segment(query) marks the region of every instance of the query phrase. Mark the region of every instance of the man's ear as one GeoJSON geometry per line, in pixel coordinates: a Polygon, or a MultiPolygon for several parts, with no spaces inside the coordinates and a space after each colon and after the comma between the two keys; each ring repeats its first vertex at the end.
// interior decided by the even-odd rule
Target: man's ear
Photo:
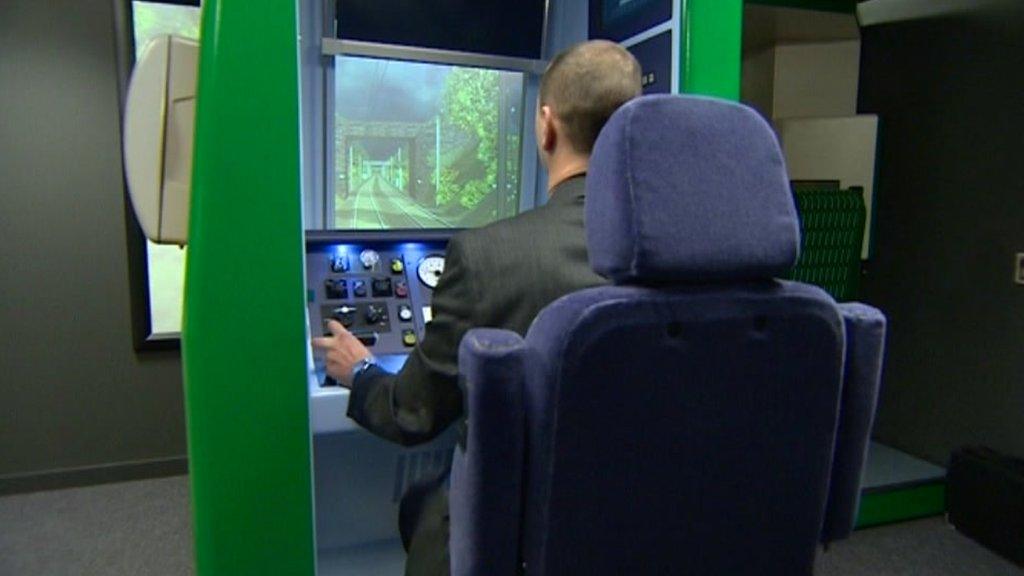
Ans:
{"type": "Polygon", "coordinates": [[[555,119],[550,106],[544,105],[539,110],[539,124],[538,141],[540,147],[544,152],[551,153],[554,149],[556,145],[558,137],[555,119]]]}

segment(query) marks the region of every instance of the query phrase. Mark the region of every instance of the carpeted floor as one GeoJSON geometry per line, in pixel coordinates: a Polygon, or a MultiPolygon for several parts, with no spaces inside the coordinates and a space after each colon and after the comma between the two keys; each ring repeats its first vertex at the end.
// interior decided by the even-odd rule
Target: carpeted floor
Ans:
{"type": "MultiPolygon", "coordinates": [[[[172,478],[12,496],[0,498],[0,576],[189,576],[193,571],[186,477],[172,478]]],[[[937,518],[857,532],[852,539],[834,546],[818,559],[818,576],[985,576],[1020,575],[1024,572],[949,528],[942,520],[937,518]]]]}
{"type": "Polygon", "coordinates": [[[188,488],[187,477],[168,478],[2,497],[0,501],[0,576],[179,576],[192,574],[193,568],[188,488]]]}
{"type": "Polygon", "coordinates": [[[822,576],[1020,576],[1024,571],[957,532],[940,517],[859,531],[849,540],[836,544],[819,556],[816,574],[822,576]]]}

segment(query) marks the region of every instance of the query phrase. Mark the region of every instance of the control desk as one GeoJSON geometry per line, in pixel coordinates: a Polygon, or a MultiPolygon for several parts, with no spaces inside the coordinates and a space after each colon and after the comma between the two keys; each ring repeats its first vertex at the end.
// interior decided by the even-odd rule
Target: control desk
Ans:
{"type": "MultiPolygon", "coordinates": [[[[451,231],[412,231],[400,233],[363,231],[357,232],[307,232],[306,262],[308,315],[311,335],[330,335],[327,320],[336,320],[362,341],[386,369],[398,372],[412,349],[423,335],[426,324],[431,320],[431,297],[444,267],[444,254],[451,231]]],[[[318,354],[314,359],[310,383],[312,399],[311,407],[314,432],[349,430],[352,426],[344,416],[349,393],[324,373],[323,357],[318,354]]]]}
{"type": "MultiPolygon", "coordinates": [[[[444,267],[444,257],[451,231],[320,231],[306,233],[307,313],[311,337],[327,333],[326,320],[335,319],[358,337],[390,372],[399,371],[431,318],[431,298],[444,267]]],[[[313,445],[318,558],[321,573],[351,573],[351,567],[331,564],[345,555],[339,552],[395,538],[398,501],[409,487],[441,473],[450,465],[455,436],[448,432],[428,444],[406,449],[372,436],[346,416],[350,392],[325,375],[322,354],[311,350],[308,384],[313,445]]],[[[399,544],[394,547],[401,557],[399,544]]]]}

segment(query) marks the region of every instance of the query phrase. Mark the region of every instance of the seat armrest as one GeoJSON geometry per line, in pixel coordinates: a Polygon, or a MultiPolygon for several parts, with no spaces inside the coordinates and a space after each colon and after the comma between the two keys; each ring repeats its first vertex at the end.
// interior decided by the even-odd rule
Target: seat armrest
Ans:
{"type": "Polygon", "coordinates": [[[821,540],[825,543],[848,538],[855,524],[859,506],[861,482],[878,401],[885,341],[886,318],[878,309],[858,303],[848,303],[837,305],[844,320],[846,336],[846,351],[843,384],[834,452],[828,502],[821,540]]]}
{"type": "Polygon", "coordinates": [[[450,501],[450,545],[452,575],[457,576],[514,576],[518,565],[525,433],[524,429],[523,384],[526,372],[528,349],[523,339],[514,332],[491,329],[475,329],[468,332],[461,342],[459,353],[460,382],[463,388],[466,419],[463,437],[455,451],[451,478],[450,501]]]}

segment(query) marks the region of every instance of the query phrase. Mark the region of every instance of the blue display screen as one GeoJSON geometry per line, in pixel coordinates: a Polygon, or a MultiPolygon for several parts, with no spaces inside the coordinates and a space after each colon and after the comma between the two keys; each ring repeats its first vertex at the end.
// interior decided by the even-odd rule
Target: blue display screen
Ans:
{"type": "Polygon", "coordinates": [[[546,0],[356,0],[337,0],[337,34],[340,39],[438,49],[540,60],[546,7],[546,0]]]}
{"type": "Polygon", "coordinates": [[[667,21],[672,18],[672,0],[590,0],[589,34],[591,38],[601,38],[620,42],[667,21]]]}

